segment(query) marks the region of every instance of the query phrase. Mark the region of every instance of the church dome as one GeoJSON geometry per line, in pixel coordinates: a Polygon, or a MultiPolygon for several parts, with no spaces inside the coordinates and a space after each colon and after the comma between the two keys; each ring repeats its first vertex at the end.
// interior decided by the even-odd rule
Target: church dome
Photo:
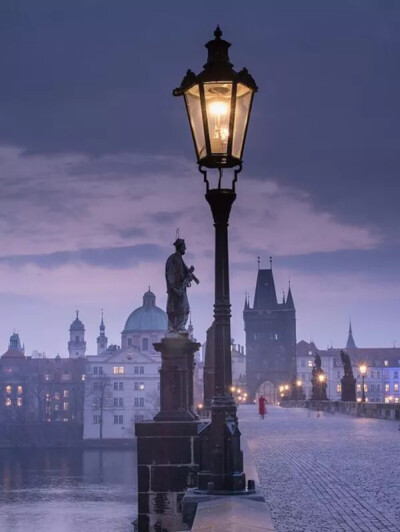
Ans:
{"type": "Polygon", "coordinates": [[[123,333],[145,331],[166,331],[168,326],[167,316],[165,311],[156,306],[156,297],[154,293],[149,290],[143,295],[143,305],[132,312],[126,321],[123,333]]]}
{"type": "Polygon", "coordinates": [[[74,321],[72,323],[70,327],[70,331],[73,330],[85,331],[84,327],[83,323],[80,321],[79,316],[79,311],[76,311],[76,317],[74,321]]]}

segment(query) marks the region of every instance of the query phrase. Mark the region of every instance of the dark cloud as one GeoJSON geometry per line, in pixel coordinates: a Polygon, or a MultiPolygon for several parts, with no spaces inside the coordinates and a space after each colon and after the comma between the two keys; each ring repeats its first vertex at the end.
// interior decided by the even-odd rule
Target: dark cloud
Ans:
{"type": "Polygon", "coordinates": [[[46,254],[17,255],[5,256],[0,257],[0,263],[16,268],[28,265],[33,265],[45,269],[52,269],[67,265],[85,264],[89,266],[113,269],[126,269],[144,262],[154,262],[163,260],[168,252],[159,245],[153,244],[141,244],[137,245],[121,247],[89,249],[82,249],[75,251],[63,251],[46,254]]]}

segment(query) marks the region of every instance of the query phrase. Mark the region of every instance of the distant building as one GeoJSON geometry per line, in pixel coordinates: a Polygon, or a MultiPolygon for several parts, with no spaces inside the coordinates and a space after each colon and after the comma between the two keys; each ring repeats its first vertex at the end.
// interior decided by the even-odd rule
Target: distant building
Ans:
{"type": "Polygon", "coordinates": [[[87,365],[87,377],[85,383],[84,427],[84,438],[121,438],[134,436],[134,422],[152,418],[159,410],[159,371],[161,364],[160,353],[154,349],[153,344],[161,341],[167,331],[167,315],[162,309],[156,306],[156,296],[149,290],[143,295],[143,305],[132,312],[127,319],[121,335],[121,348],[117,346],[110,346],[105,349],[105,325],[102,317],[98,342],[98,355],[86,357],[87,365]]]}
{"type": "Polygon", "coordinates": [[[38,445],[82,438],[83,416],[83,401],[85,370],[85,360],[81,358],[76,359],[46,358],[36,358],[26,357],[18,335],[14,333],[10,338],[8,350],[0,357],[0,440],[16,444],[33,444],[38,445]]]}
{"type": "Polygon", "coordinates": [[[282,382],[290,380],[296,371],[296,328],[295,307],[290,286],[287,297],[283,297],[282,303],[278,303],[276,294],[271,262],[271,269],[258,269],[257,280],[253,306],[251,307],[247,295],[243,313],[246,338],[246,369],[247,389],[250,401],[254,399],[260,386],[276,389],[282,382]]]}
{"type": "MultiPolygon", "coordinates": [[[[352,328],[350,324],[346,347],[342,348],[350,357],[352,363],[354,376],[357,380],[356,386],[357,400],[361,400],[362,392],[362,378],[359,371],[360,364],[366,364],[368,369],[365,378],[365,390],[366,400],[370,402],[387,403],[400,403],[400,348],[357,348],[353,336],[352,328]]],[[[297,377],[302,380],[307,399],[311,397],[311,374],[314,356],[317,351],[321,357],[322,367],[326,375],[328,384],[327,395],[330,400],[341,400],[341,380],[343,376],[343,367],[340,355],[341,349],[332,347],[325,350],[318,349],[313,342],[300,341],[297,345],[297,377]]]]}

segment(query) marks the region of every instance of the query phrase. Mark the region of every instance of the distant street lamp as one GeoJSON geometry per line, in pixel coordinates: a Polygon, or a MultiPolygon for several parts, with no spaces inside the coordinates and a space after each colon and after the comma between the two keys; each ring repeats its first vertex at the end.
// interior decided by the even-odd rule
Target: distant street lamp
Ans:
{"type": "Polygon", "coordinates": [[[258,88],[246,69],[236,72],[229,61],[228,50],[231,44],[222,39],[222,31],[218,26],[214,33],[215,39],[207,42],[208,58],[203,71],[197,75],[189,69],[180,86],[173,91],[174,96],[184,96],[199,168],[206,184],[206,199],[212,211],[215,229],[215,302],[214,307],[215,329],[215,387],[211,407],[211,423],[202,433],[200,472],[198,476],[198,487],[205,490],[211,488],[215,491],[240,491],[245,489],[245,481],[236,406],[232,393],[231,345],[228,240],[228,222],[232,205],[236,198],[235,187],[238,174],[242,168],[242,156],[253,97],[258,88]],[[230,188],[222,188],[222,175],[225,168],[233,168],[234,176],[230,188]],[[206,169],[216,169],[219,175],[217,187],[210,188],[206,169]]]}
{"type": "Polygon", "coordinates": [[[359,371],[362,378],[362,391],[361,402],[364,403],[366,402],[365,389],[365,377],[367,373],[367,365],[365,364],[361,364],[359,367],[359,371]]]}

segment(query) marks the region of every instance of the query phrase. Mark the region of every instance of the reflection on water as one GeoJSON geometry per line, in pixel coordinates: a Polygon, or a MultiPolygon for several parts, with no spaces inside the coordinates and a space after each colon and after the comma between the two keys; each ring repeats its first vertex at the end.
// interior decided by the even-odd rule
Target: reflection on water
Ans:
{"type": "Polygon", "coordinates": [[[137,495],[136,478],[136,453],[132,450],[53,450],[22,450],[16,451],[0,449],[0,532],[133,532],[132,521],[136,514],[137,495]]]}

